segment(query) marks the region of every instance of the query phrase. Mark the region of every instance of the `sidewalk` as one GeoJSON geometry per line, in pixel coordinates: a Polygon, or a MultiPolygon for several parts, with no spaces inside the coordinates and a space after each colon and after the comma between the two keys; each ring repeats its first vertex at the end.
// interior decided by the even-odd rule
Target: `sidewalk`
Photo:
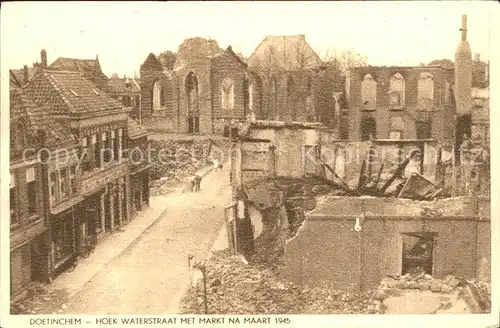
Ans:
{"type": "MultiPolygon", "coordinates": [[[[165,200],[174,194],[185,191],[187,187],[180,186],[176,192],[170,194],[152,197],[150,199],[150,206],[136,215],[129,223],[121,227],[124,230],[118,230],[107,236],[99,243],[96,245],[95,252],[85,259],[80,259],[78,265],[73,272],[64,272],[57,277],[51,284],[46,286],[48,290],[65,290],[70,297],[80,290],[96,275],[111,262],[135,244],[140,239],[141,235],[150,228],[169,211],[165,204],[165,200]]],[[[213,167],[208,167],[200,170],[198,174],[203,177],[209,174],[213,169],[213,167]]]]}
{"type": "Polygon", "coordinates": [[[95,252],[85,259],[80,259],[78,265],[73,272],[64,272],[55,279],[47,288],[54,290],[63,289],[67,291],[70,297],[78,291],[108,264],[136,243],[144,232],[155,224],[168,210],[162,202],[169,195],[153,197],[150,200],[150,207],[140,212],[127,224],[121,227],[124,230],[118,230],[104,238],[101,242],[96,245],[95,252]]]}

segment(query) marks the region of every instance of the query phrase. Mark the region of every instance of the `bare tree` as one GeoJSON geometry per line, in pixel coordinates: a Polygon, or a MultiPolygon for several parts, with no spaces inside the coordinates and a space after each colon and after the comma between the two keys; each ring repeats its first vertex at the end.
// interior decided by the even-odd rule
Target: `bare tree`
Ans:
{"type": "Polygon", "coordinates": [[[327,51],[324,57],[324,62],[328,65],[332,67],[336,68],[343,73],[344,73],[351,68],[358,67],[367,66],[367,56],[359,53],[351,49],[345,50],[341,52],[333,51],[327,51]]]}
{"type": "Polygon", "coordinates": [[[167,50],[159,54],[158,58],[162,65],[168,69],[168,70],[172,70],[176,60],[177,54],[169,50],[167,50]]]}

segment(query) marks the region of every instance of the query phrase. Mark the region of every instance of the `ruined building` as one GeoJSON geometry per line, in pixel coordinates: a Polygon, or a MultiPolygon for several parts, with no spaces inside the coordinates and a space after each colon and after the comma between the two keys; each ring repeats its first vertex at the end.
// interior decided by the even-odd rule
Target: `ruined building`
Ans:
{"type": "Polygon", "coordinates": [[[231,174],[233,189],[233,202],[226,214],[230,228],[230,243],[236,251],[249,257],[262,256],[261,252],[279,253],[280,246],[284,248],[284,267],[281,272],[282,277],[305,288],[314,287],[363,291],[375,288],[386,275],[401,276],[417,270],[441,280],[449,274],[471,279],[490,280],[490,198],[486,195],[474,194],[451,198],[444,195],[443,190],[450,176],[441,176],[448,165],[444,155],[428,150],[436,145],[434,140],[375,140],[364,142],[348,142],[335,140],[333,133],[320,124],[255,121],[247,124],[232,147],[231,174]],[[402,158],[394,158],[393,147],[404,149],[402,158]],[[262,233],[257,236],[251,226],[264,226],[262,233]],[[414,148],[420,149],[420,156],[412,156],[414,148]],[[257,211],[259,215],[252,215],[250,210],[257,211]]]}
{"type": "Polygon", "coordinates": [[[317,54],[307,42],[304,35],[295,35],[293,36],[267,36],[258,46],[248,60],[249,69],[257,74],[262,84],[262,100],[261,111],[257,113],[256,118],[263,120],[275,120],[301,122],[321,122],[334,129],[336,123],[335,119],[339,116],[336,112],[334,92],[334,74],[332,70],[326,67],[317,54]]]}
{"type": "Polygon", "coordinates": [[[335,100],[333,92],[332,72],[323,67],[320,58],[307,43],[303,35],[297,36],[269,36],[264,39],[246,63],[229,47],[225,50],[220,49],[216,41],[199,38],[186,39],[179,47],[173,69],[165,65],[151,52],[141,66],[142,120],[150,130],[195,134],[219,134],[226,135],[230,127],[242,122],[249,116],[259,119],[297,121],[321,121],[333,128],[335,124],[335,100]]]}
{"type": "Polygon", "coordinates": [[[346,139],[357,141],[363,141],[373,139],[434,139],[445,144],[452,144],[454,139],[454,121],[455,109],[452,88],[454,77],[454,71],[437,66],[415,67],[370,67],[355,68],[349,72],[346,90],[349,105],[349,109],[342,109],[343,120],[340,126],[340,134],[346,139]]]}
{"type": "Polygon", "coordinates": [[[348,73],[346,85],[349,107],[343,110],[339,134],[350,140],[337,140],[335,131],[314,123],[254,121],[244,125],[232,146],[231,167],[234,200],[226,214],[230,228],[230,245],[248,257],[271,254],[282,247],[284,261],[281,276],[305,288],[313,287],[365,291],[377,287],[385,276],[399,278],[408,274],[430,275],[439,280],[450,275],[489,282],[491,278],[491,240],[489,136],[487,132],[489,121],[489,96],[487,90],[470,90],[470,51],[466,39],[466,26],[464,17],[455,70],[436,66],[412,67],[369,67],[355,68],[348,73]],[[258,237],[250,227],[253,221],[260,220],[264,230],[258,237]],[[459,130],[470,138],[471,132],[462,130],[465,125],[473,131],[472,143],[458,138],[459,130]],[[460,155],[453,151],[457,141],[464,146],[460,155]],[[470,115],[469,123],[463,124],[465,115],[470,115]],[[260,215],[252,215],[248,209],[257,210],[260,215]]]}
{"type": "Polygon", "coordinates": [[[142,114],[142,121],[151,130],[198,134],[223,134],[225,126],[244,119],[254,105],[256,90],[252,92],[253,76],[247,72],[247,65],[229,47],[225,50],[220,49],[216,41],[199,38],[193,38],[185,41],[179,48],[173,70],[167,70],[152,52],[141,66],[142,114]]]}

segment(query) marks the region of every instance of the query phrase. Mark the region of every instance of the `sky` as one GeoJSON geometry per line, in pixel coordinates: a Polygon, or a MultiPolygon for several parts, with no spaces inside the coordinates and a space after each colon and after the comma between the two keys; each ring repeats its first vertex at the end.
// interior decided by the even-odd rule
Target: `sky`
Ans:
{"type": "Polygon", "coordinates": [[[366,56],[370,65],[417,65],[444,58],[453,59],[456,46],[460,39],[461,15],[468,14],[468,39],[473,53],[480,53],[482,59],[489,59],[490,12],[499,6],[495,1],[459,2],[446,1],[384,2],[348,2],[116,2],[9,2],[2,4],[1,16],[2,42],[2,67],[19,68],[40,61],[40,49],[46,49],[49,64],[59,57],[91,59],[98,55],[104,73],[133,76],[150,52],[157,54],[165,50],[177,51],[179,45],[187,38],[198,36],[217,40],[222,49],[230,45],[246,57],[250,56],[266,35],[289,35],[304,34],[307,41],[319,55],[351,49],[366,56]]]}

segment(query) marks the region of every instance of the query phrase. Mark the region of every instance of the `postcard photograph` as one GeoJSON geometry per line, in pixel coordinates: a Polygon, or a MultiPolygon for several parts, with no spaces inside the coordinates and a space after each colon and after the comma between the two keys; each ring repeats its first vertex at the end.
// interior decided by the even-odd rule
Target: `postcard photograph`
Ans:
{"type": "Polygon", "coordinates": [[[495,133],[490,118],[490,75],[494,73],[493,30],[498,2],[331,2],[8,2],[2,10],[2,189],[2,274],[1,287],[3,327],[20,326],[179,325],[296,325],[319,320],[338,326],[348,325],[350,318],[360,318],[359,326],[396,315],[417,315],[425,321],[443,317],[484,327],[498,324],[499,305],[491,300],[498,224],[492,221],[495,202],[491,147],[495,133]]]}

